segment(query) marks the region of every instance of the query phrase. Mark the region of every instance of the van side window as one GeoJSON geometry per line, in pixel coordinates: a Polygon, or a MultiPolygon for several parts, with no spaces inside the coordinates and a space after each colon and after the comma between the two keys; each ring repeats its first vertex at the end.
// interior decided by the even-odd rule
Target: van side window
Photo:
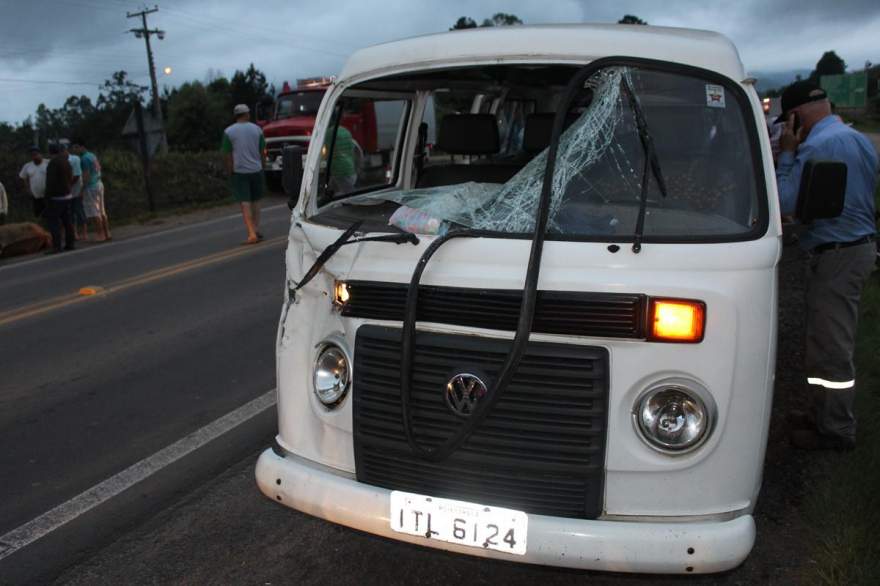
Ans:
{"type": "Polygon", "coordinates": [[[321,154],[318,197],[320,204],[357,192],[367,191],[392,185],[396,182],[398,156],[411,101],[404,99],[386,99],[343,96],[337,103],[324,138],[321,154]]]}

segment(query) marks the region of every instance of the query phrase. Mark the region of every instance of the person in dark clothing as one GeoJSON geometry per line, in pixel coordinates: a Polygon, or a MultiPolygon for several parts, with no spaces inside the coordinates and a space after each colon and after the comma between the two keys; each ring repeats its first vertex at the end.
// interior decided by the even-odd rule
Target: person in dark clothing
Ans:
{"type": "Polygon", "coordinates": [[[75,233],[72,218],[72,199],[71,188],[74,182],[72,171],[67,155],[63,153],[56,143],[49,146],[49,153],[51,157],[46,174],[46,187],[45,196],[47,203],[45,214],[53,242],[53,249],[47,252],[47,254],[57,253],[63,250],[73,250],[75,246],[75,233]],[[62,226],[63,228],[65,245],[62,250],[62,226]]]}
{"type": "Polygon", "coordinates": [[[781,102],[785,124],[780,140],[780,153],[776,169],[778,191],[782,213],[793,213],[796,209],[804,167],[809,160],[830,160],[843,162],[847,167],[844,209],[838,217],[817,220],[808,225],[798,242],[809,256],[806,302],[805,395],[799,402],[811,406],[809,411],[792,413],[790,441],[794,447],[811,450],[828,449],[849,450],[854,448],[856,437],[855,399],[856,395],[856,373],[854,359],[861,293],[874,267],[876,255],[875,195],[880,161],[875,148],[867,137],[846,125],[833,113],[826,92],[816,83],[803,79],[792,84],[782,93],[781,102]]]}

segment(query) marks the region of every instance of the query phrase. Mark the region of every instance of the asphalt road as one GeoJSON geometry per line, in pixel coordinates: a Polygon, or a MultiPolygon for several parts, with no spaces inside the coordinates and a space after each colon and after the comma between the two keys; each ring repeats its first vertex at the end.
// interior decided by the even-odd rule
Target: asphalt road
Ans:
{"type": "Polygon", "coordinates": [[[240,217],[232,216],[49,257],[38,257],[0,266],[0,532],[0,536],[275,387],[274,341],[284,278],[283,253],[290,216],[285,205],[275,206],[266,211],[262,228],[267,240],[256,246],[240,246],[244,233],[240,217]],[[82,296],[76,292],[87,286],[96,288],[98,295],[82,296]]]}
{"type": "Polygon", "coordinates": [[[792,450],[786,440],[785,414],[798,400],[802,373],[803,302],[802,257],[794,250],[788,250],[780,268],[780,334],[774,409],[762,490],[756,511],[757,542],[749,558],[739,568],[720,575],[671,577],[596,573],[495,561],[443,552],[387,540],[326,522],[287,508],[263,496],[256,487],[253,474],[257,451],[182,496],[171,506],[120,535],[118,539],[59,575],[54,584],[85,585],[100,583],[161,584],[283,584],[394,585],[503,584],[510,586],[539,584],[572,586],[582,584],[726,584],[802,584],[810,567],[810,529],[802,506],[820,469],[821,457],[792,450]]]}

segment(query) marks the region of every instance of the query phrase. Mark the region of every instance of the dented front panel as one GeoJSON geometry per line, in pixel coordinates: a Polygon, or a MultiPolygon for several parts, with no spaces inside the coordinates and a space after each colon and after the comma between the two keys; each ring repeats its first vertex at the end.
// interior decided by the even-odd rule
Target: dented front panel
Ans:
{"type": "MultiPolygon", "coordinates": [[[[685,345],[614,339],[532,334],[532,340],[604,347],[609,351],[610,387],[604,511],[606,515],[684,516],[714,514],[752,509],[759,484],[772,392],[775,331],[767,317],[775,315],[775,265],[779,251],[779,240],[770,237],[748,243],[707,245],[649,245],[637,256],[626,250],[611,254],[606,245],[594,243],[547,242],[539,290],[618,292],[700,299],[707,304],[706,336],[701,344],[685,345]],[[653,451],[636,435],[631,418],[634,401],[645,388],[666,380],[694,381],[712,393],[719,416],[708,442],[694,453],[672,457],[653,451]]],[[[330,336],[342,335],[353,353],[356,331],[366,320],[343,317],[333,302],[333,279],[406,283],[429,238],[423,236],[419,245],[362,242],[342,247],[313,281],[297,292],[294,303],[288,303],[281,323],[278,350],[280,444],[297,455],[354,474],[351,395],[332,412],[321,405],[312,393],[311,371],[319,343],[330,336]]],[[[424,273],[423,283],[478,288],[521,288],[529,242],[524,240],[480,238],[452,241],[438,252],[424,273]]],[[[289,283],[296,283],[320,251],[337,239],[338,230],[299,221],[291,230],[291,244],[287,253],[289,283]]],[[[419,330],[511,339],[513,333],[431,323],[419,324],[419,330]]],[[[399,327],[399,322],[374,322],[399,327]]]]}

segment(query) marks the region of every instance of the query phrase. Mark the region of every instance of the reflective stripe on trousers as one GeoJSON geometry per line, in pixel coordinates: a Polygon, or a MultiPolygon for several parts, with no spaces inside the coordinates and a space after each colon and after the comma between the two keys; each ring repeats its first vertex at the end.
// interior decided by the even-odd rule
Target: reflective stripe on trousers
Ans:
{"type": "Polygon", "coordinates": [[[850,389],[855,387],[855,381],[854,379],[846,381],[832,381],[816,377],[808,377],[806,382],[810,385],[820,386],[826,389],[841,390],[850,389]]]}

